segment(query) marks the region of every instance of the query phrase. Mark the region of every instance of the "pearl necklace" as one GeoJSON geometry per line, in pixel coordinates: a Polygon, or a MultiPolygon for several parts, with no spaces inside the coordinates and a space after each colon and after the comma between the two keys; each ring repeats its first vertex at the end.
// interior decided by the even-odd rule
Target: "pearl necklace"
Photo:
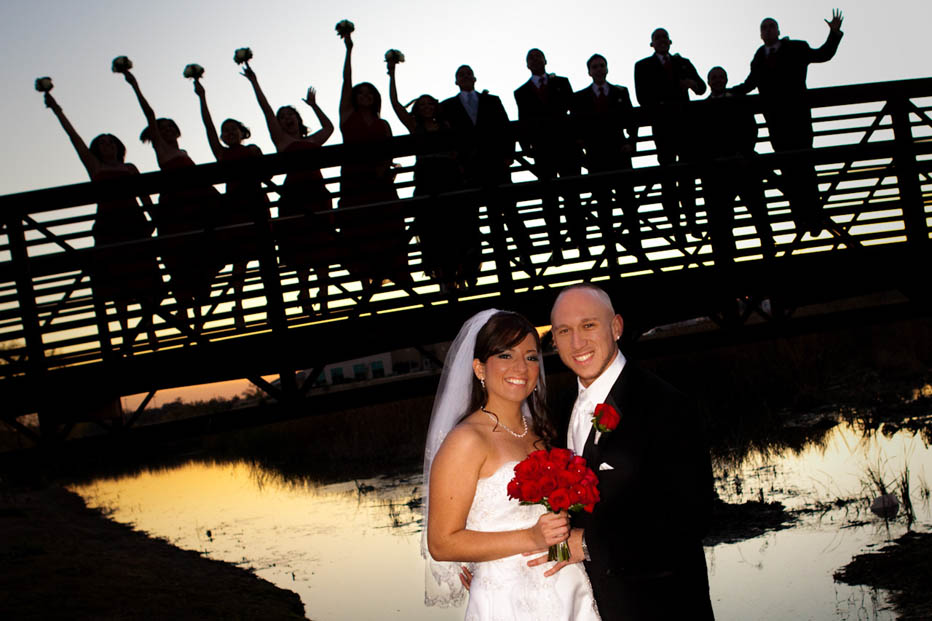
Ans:
{"type": "Polygon", "coordinates": [[[487,410],[484,406],[480,406],[481,411],[487,414],[491,420],[515,437],[519,439],[525,437],[529,430],[527,420],[522,414],[521,418],[523,425],[523,432],[519,434],[512,430],[508,426],[501,422],[496,414],[487,410]]]}

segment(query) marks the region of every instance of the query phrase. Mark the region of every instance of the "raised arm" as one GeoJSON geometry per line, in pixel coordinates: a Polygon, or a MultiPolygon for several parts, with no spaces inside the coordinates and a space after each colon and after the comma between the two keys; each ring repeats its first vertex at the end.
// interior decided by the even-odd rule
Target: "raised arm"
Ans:
{"type": "Polygon", "coordinates": [[[834,8],[831,20],[824,20],[829,27],[829,33],[826,41],[821,47],[810,51],[810,62],[825,62],[834,57],[843,34],[841,28],[843,21],[843,16],[840,10],[834,8]]]}
{"type": "Polygon", "coordinates": [[[276,147],[279,151],[284,149],[290,141],[288,136],[281,127],[266,97],[260,87],[255,73],[247,64],[242,71],[242,75],[246,77],[252,85],[258,103],[265,117],[270,136],[276,147]]]}
{"type": "Polygon", "coordinates": [[[318,145],[323,145],[334,132],[334,126],[329,118],[318,105],[316,101],[316,90],[311,86],[309,86],[306,97],[303,101],[312,108],[322,128],[313,134],[307,137],[306,140],[318,145]]]}
{"type": "Polygon", "coordinates": [[[200,109],[201,115],[205,128],[209,144],[212,152],[218,161],[222,158],[223,151],[223,147],[221,143],[211,116],[209,110],[206,100],[206,91],[198,79],[194,79],[194,90],[198,97],[200,102],[200,109]]]}
{"type": "Polygon", "coordinates": [[[46,92],[44,96],[46,106],[53,111],[68,136],[88,174],[92,179],[100,167],[100,162],[92,153],[64,114],[60,106],[50,92],[46,92]]]}
{"type": "Polygon", "coordinates": [[[466,521],[474,497],[480,470],[488,450],[476,433],[466,428],[456,428],[448,435],[431,466],[429,489],[427,541],[430,553],[435,560],[464,562],[493,560],[526,552],[541,550],[566,538],[568,531],[566,514],[545,513],[534,526],[525,529],[499,532],[481,532],[466,529],[466,521]]]}
{"type": "Polygon", "coordinates": [[[395,73],[397,64],[387,60],[389,80],[389,93],[391,104],[396,115],[409,132],[415,133],[416,123],[414,117],[400,103],[397,92],[396,77],[395,73]]]}
{"type": "Polygon", "coordinates": [[[351,34],[347,34],[343,38],[346,49],[343,72],[343,80],[339,111],[339,119],[341,127],[346,121],[353,110],[352,103],[352,80],[351,57],[352,49],[354,45],[351,34]]]}
{"type": "Polygon", "coordinates": [[[156,152],[157,157],[161,158],[165,152],[168,145],[163,139],[159,130],[157,120],[154,111],[142,93],[137,81],[135,77],[129,69],[123,72],[125,79],[133,89],[147,122],[150,140],[156,152]]]}

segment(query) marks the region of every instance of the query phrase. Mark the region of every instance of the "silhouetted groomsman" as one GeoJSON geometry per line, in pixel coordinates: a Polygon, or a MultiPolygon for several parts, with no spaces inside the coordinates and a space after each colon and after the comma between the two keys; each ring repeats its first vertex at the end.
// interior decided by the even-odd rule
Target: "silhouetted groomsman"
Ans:
{"type": "Polygon", "coordinates": [[[703,190],[714,258],[719,265],[734,261],[735,247],[733,231],[734,225],[734,201],[739,195],[750,214],[761,242],[761,250],[765,258],[773,257],[773,243],[760,171],[755,162],[758,128],[753,111],[747,104],[744,96],[727,92],[727,74],[722,67],[715,67],[708,72],[709,96],[705,103],[697,106],[697,126],[703,129],[702,151],[707,159],[703,175],[703,190]]]}
{"type": "MultiPolygon", "coordinates": [[[[574,93],[571,108],[571,118],[584,147],[584,164],[589,174],[632,169],[632,156],[636,150],[638,128],[627,88],[608,83],[606,79],[608,71],[607,60],[600,54],[594,54],[587,62],[588,73],[593,81],[589,87],[574,93]]],[[[615,205],[622,210],[622,227],[629,230],[622,242],[627,251],[640,255],[640,231],[632,185],[629,179],[617,179],[607,182],[600,182],[593,187],[593,196],[596,202],[599,224],[606,248],[614,247],[615,241],[612,222],[612,212],[615,205]]]]}
{"type": "MultiPolygon", "coordinates": [[[[771,143],[775,151],[788,151],[813,148],[813,136],[810,106],[807,97],[806,78],[809,64],[829,61],[834,56],[843,35],[841,28],[843,17],[840,11],[834,9],[831,21],[825,20],[829,27],[828,38],[820,48],[812,49],[806,41],[780,38],[779,26],[775,20],[768,17],[761,22],[760,33],[763,44],[756,52],[751,62],[750,73],[744,83],[733,88],[735,92],[745,94],[757,87],[764,101],[764,113],[768,126],[771,143]]],[[[808,162],[788,164],[782,171],[784,191],[789,200],[797,228],[816,236],[824,228],[816,175],[813,165],[808,162]]]]}
{"type": "MultiPolygon", "coordinates": [[[[635,63],[635,88],[638,102],[647,112],[651,120],[653,137],[657,150],[658,163],[665,167],[679,162],[684,163],[696,161],[696,149],[693,129],[685,118],[690,89],[697,95],[705,94],[706,85],[690,61],[678,54],[670,55],[669,50],[672,42],[666,30],[658,27],[651,35],[651,46],[656,53],[635,63]]],[[[676,203],[681,202],[689,225],[695,234],[695,183],[693,178],[680,178],[677,185],[676,177],[667,175],[663,182],[663,207],[677,240],[682,243],[686,240],[679,229],[679,213],[676,203]]]]}
{"type": "MultiPolygon", "coordinates": [[[[526,236],[523,224],[515,212],[514,201],[503,198],[495,188],[511,182],[510,167],[515,155],[515,142],[506,112],[499,97],[484,91],[478,94],[475,89],[476,78],[471,67],[463,65],[456,70],[455,83],[461,89],[458,94],[441,102],[440,116],[458,136],[457,145],[457,158],[462,168],[466,186],[486,188],[489,193],[487,204],[491,219],[499,221],[493,226],[496,236],[503,236],[500,225],[503,218],[507,222],[509,230],[520,248],[525,244],[526,236]]],[[[474,234],[470,231],[457,231],[456,234],[474,234]]],[[[478,235],[478,224],[474,233],[478,235]]]]}
{"type": "MultiPolygon", "coordinates": [[[[581,154],[570,127],[569,113],[573,92],[568,78],[545,73],[546,59],[542,51],[535,48],[527,52],[526,63],[532,77],[514,92],[520,125],[519,140],[525,155],[532,157],[534,161],[532,172],[542,181],[568,176],[577,176],[581,174],[581,154]]],[[[590,256],[585,240],[585,214],[581,211],[578,191],[563,192],[564,206],[563,214],[566,220],[569,234],[582,256],[590,256]]],[[[551,246],[555,250],[568,247],[564,244],[565,239],[560,231],[560,212],[555,192],[545,188],[542,198],[544,214],[551,246]]]]}

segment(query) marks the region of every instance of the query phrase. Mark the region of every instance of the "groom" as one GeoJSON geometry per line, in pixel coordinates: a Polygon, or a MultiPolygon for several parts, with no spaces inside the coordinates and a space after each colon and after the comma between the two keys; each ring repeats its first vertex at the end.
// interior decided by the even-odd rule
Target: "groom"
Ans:
{"type": "MultiPolygon", "coordinates": [[[[699,420],[689,399],[659,378],[627,361],[616,345],[623,331],[623,320],[614,310],[608,294],[594,285],[584,284],[565,288],[558,296],[550,314],[555,345],[564,364],[577,375],[579,393],[568,422],[567,447],[582,455],[598,476],[601,498],[593,512],[574,515],[570,539],[571,561],[557,564],[545,573],[550,576],[568,563],[584,561],[602,619],[630,621],[653,620],[713,620],[702,539],[707,527],[713,494],[711,467],[699,420]],[[609,404],[621,417],[615,430],[598,433],[591,424],[596,405],[609,404]]],[[[545,556],[529,561],[531,567],[546,562],[545,556]]]]}

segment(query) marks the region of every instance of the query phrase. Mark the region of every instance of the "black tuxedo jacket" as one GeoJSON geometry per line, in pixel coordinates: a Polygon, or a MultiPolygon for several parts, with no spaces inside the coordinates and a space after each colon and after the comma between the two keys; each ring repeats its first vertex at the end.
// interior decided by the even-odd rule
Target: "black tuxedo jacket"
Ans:
{"type": "Polygon", "coordinates": [[[457,155],[469,184],[502,183],[510,180],[509,164],[514,157],[514,150],[515,141],[507,114],[499,98],[484,91],[478,94],[478,110],[475,126],[470,118],[458,95],[448,98],[441,103],[440,115],[442,120],[447,122],[452,130],[458,134],[458,143],[457,155]]]}
{"type": "Polygon", "coordinates": [[[692,401],[655,375],[627,361],[606,402],[617,409],[622,419],[614,431],[603,433],[596,445],[594,429],[590,432],[583,455],[599,479],[600,500],[591,514],[579,513],[573,517],[574,526],[582,527],[591,559],[586,567],[603,620],[635,621],[663,619],[709,620],[713,618],[702,539],[708,528],[714,492],[709,454],[692,401]]]}
{"type": "Polygon", "coordinates": [[[569,79],[559,76],[548,76],[545,87],[538,89],[530,79],[513,92],[517,104],[519,125],[519,140],[523,150],[532,152],[537,149],[548,151],[564,147],[566,142],[571,139],[569,116],[573,92],[569,79]]]}
{"type": "Polygon", "coordinates": [[[678,82],[682,79],[691,79],[704,85],[704,82],[690,61],[676,53],[669,56],[673,69],[668,73],[655,54],[638,61],[635,65],[635,88],[637,100],[642,107],[652,109],[663,104],[689,103],[689,91],[681,88],[678,82]]]}
{"type": "Polygon", "coordinates": [[[772,59],[768,59],[765,45],[759,48],[752,59],[750,72],[745,82],[733,88],[734,92],[745,94],[757,88],[764,101],[764,111],[774,148],[778,150],[812,147],[813,139],[811,123],[811,112],[806,97],[807,87],[806,82],[809,63],[827,62],[835,55],[843,33],[830,31],[828,38],[820,48],[812,49],[806,41],[783,38],[772,59]]]}
{"type": "Polygon", "coordinates": [[[822,46],[813,50],[807,42],[785,38],[781,39],[779,48],[775,51],[773,60],[768,60],[765,45],[759,48],[752,59],[750,73],[744,82],[731,90],[744,94],[748,93],[756,87],[765,98],[796,99],[803,96],[807,89],[806,81],[809,64],[829,61],[834,57],[843,34],[830,31],[828,38],[822,46]]]}
{"type": "Polygon", "coordinates": [[[635,89],[638,102],[651,119],[652,133],[661,163],[668,161],[670,152],[682,155],[694,148],[693,130],[686,116],[686,106],[689,102],[689,90],[680,88],[680,79],[692,79],[698,83],[705,84],[690,61],[678,54],[669,55],[672,69],[668,73],[655,54],[638,61],[635,65],[635,89]]]}
{"type": "Polygon", "coordinates": [[[591,172],[631,167],[631,156],[621,150],[625,145],[635,146],[638,130],[628,89],[617,85],[608,84],[608,90],[603,107],[599,108],[596,95],[591,86],[574,93],[571,104],[571,118],[576,134],[582,139],[585,151],[586,168],[591,172]]]}

